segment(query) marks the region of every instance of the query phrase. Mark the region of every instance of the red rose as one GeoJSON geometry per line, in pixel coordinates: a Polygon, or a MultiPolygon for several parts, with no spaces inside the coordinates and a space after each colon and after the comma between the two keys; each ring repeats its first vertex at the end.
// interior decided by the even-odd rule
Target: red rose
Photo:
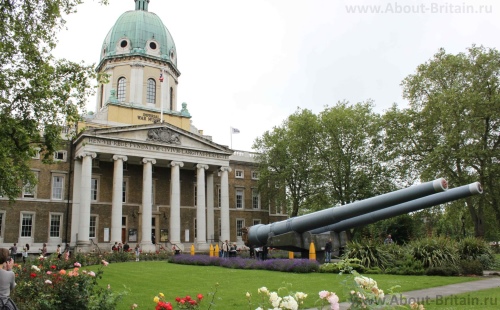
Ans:
{"type": "Polygon", "coordinates": [[[181,298],[179,297],[177,297],[175,298],[176,302],[180,302],[181,298]]]}
{"type": "Polygon", "coordinates": [[[36,273],[31,273],[30,276],[31,278],[35,278],[37,276],[36,273]]]}
{"type": "Polygon", "coordinates": [[[197,296],[198,300],[202,300],[203,299],[203,295],[202,294],[198,294],[197,296]]]}
{"type": "Polygon", "coordinates": [[[189,303],[192,305],[196,305],[196,301],[194,300],[189,300],[189,303]]]}
{"type": "Polygon", "coordinates": [[[51,265],[50,268],[55,270],[57,267],[55,265],[51,265]]]}
{"type": "Polygon", "coordinates": [[[188,301],[192,300],[190,299],[192,298],[188,295],[184,298],[188,301]]]}

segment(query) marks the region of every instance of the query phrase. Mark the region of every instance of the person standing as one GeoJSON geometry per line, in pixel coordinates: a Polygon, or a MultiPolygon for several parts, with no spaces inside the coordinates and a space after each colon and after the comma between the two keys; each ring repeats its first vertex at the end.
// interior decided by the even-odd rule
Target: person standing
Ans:
{"type": "Polygon", "coordinates": [[[332,239],[331,238],[326,242],[325,247],[325,263],[331,263],[332,244],[332,239]]]}
{"type": "Polygon", "coordinates": [[[140,249],[139,244],[136,244],[134,251],[135,251],[136,260],[134,261],[139,262],[140,254],[140,249]]]}
{"type": "Polygon", "coordinates": [[[29,246],[29,244],[26,244],[24,248],[23,246],[22,258],[23,256],[23,263],[25,263],[27,258],[28,258],[29,246]]]}
{"type": "Polygon", "coordinates": [[[42,255],[44,258],[47,254],[47,247],[46,243],[43,243],[43,245],[42,249],[40,249],[42,255]]]}
{"type": "Polygon", "coordinates": [[[56,254],[57,254],[57,258],[60,259],[62,255],[61,250],[61,245],[59,245],[61,244],[57,245],[56,254]]]}
{"type": "Polygon", "coordinates": [[[129,252],[130,247],[128,243],[125,241],[123,247],[123,252],[129,252]]]}
{"type": "Polygon", "coordinates": [[[388,234],[386,239],[384,240],[384,244],[393,244],[393,240],[391,234],[388,234]]]}
{"type": "Polygon", "coordinates": [[[15,261],[17,253],[17,246],[15,242],[12,247],[8,250],[10,250],[10,255],[13,259],[15,263],[15,261]]]}
{"type": "Polygon", "coordinates": [[[227,258],[228,256],[229,248],[229,244],[227,239],[223,244],[222,247],[223,254],[222,256],[223,258],[227,258]]]}
{"type": "Polygon", "coordinates": [[[17,307],[10,297],[10,294],[14,289],[16,285],[15,280],[15,275],[12,269],[14,262],[10,256],[8,248],[0,248],[0,308],[2,309],[17,310],[17,307]]]}

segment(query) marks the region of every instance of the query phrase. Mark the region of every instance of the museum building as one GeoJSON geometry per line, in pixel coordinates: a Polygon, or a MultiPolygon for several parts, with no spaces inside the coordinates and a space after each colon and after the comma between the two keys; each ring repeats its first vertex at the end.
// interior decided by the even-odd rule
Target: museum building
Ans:
{"type": "Polygon", "coordinates": [[[191,123],[191,116],[185,103],[178,107],[177,90],[180,74],[177,65],[177,52],[172,36],[157,15],[148,11],[149,0],[135,0],[135,9],[122,14],[105,37],[96,71],[107,75],[107,83],[99,84],[95,112],[86,115],[76,129],[79,134],[67,141],[66,148],[56,151],[53,164],[42,164],[40,153],[33,157],[31,167],[38,180],[36,187],[26,185],[21,196],[11,205],[6,197],[0,197],[0,247],[9,247],[14,243],[31,245],[31,252],[36,252],[46,242],[51,253],[60,244],[68,243],[78,251],[109,250],[115,242],[139,243],[144,251],[159,250],[159,245],[174,246],[185,249],[194,244],[197,251],[207,251],[210,245],[225,240],[241,244],[241,228],[258,224],[267,224],[287,218],[285,209],[260,193],[257,186],[259,175],[254,153],[234,150],[216,143],[191,123]]]}

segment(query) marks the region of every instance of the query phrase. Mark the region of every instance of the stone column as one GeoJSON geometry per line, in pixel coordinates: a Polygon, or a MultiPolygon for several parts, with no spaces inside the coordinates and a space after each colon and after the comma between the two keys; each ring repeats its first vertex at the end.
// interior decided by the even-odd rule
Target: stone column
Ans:
{"type": "MultiPolygon", "coordinates": [[[[207,198],[206,202],[207,210],[207,235],[209,239],[213,239],[215,238],[214,234],[214,175],[212,172],[208,172],[210,173],[207,173],[207,193],[206,198],[207,198]]],[[[214,242],[214,240],[210,240],[210,242],[214,242]]]]}
{"type": "Polygon", "coordinates": [[[117,155],[113,155],[114,165],[113,183],[112,202],[111,225],[111,244],[115,244],[113,243],[116,242],[123,243],[121,232],[122,228],[122,213],[123,201],[122,197],[123,193],[123,162],[127,161],[127,156],[117,155]]]}
{"type": "Polygon", "coordinates": [[[141,247],[143,251],[154,251],[155,247],[152,243],[151,236],[152,226],[151,221],[152,223],[152,165],[156,163],[156,159],[146,158],[142,160],[143,164],[143,177],[142,200],[142,219],[141,242],[141,247]]]}
{"type": "Polygon", "coordinates": [[[91,187],[92,165],[92,159],[97,157],[96,153],[89,152],[85,152],[80,155],[82,159],[81,180],[81,194],[80,201],[79,224],[77,246],[80,247],[83,252],[87,252],[90,248],[89,229],[90,222],[91,200],[91,187]]]}
{"type": "Polygon", "coordinates": [[[170,195],[171,199],[170,204],[170,239],[171,243],[177,245],[182,249],[181,240],[181,229],[180,220],[181,222],[180,213],[180,168],[184,166],[184,162],[172,161],[171,164],[171,182],[170,195]]]}
{"type": "Polygon", "coordinates": [[[220,168],[221,174],[221,208],[220,212],[221,218],[221,241],[230,240],[230,227],[229,206],[229,192],[228,177],[228,173],[231,172],[231,168],[228,166],[220,168]]]}
{"type": "Polygon", "coordinates": [[[72,246],[76,245],[77,240],[77,236],[79,229],[79,218],[81,194],[82,170],[82,162],[80,158],[76,158],[74,161],[73,191],[72,198],[72,211],[71,228],[71,232],[70,243],[72,246]]]}
{"type": "Polygon", "coordinates": [[[206,240],[206,214],[205,185],[205,170],[209,168],[209,165],[199,164],[195,167],[197,167],[197,210],[196,214],[197,220],[197,244],[199,250],[207,250],[208,246],[206,240]]]}

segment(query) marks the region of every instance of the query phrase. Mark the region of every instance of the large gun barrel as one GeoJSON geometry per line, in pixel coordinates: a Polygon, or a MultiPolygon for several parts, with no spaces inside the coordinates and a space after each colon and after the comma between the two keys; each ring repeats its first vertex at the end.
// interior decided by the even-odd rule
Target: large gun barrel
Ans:
{"type": "Polygon", "coordinates": [[[444,191],[449,187],[445,179],[441,178],[435,180],[377,196],[345,205],[331,208],[273,223],[265,225],[261,224],[242,229],[244,242],[249,245],[259,246],[266,245],[269,237],[283,234],[291,232],[302,233],[334,224],[347,219],[378,210],[444,191]]]}
{"type": "Polygon", "coordinates": [[[340,222],[310,231],[313,234],[318,234],[330,231],[341,232],[353,228],[373,223],[382,220],[415,211],[464,198],[477,194],[481,194],[483,190],[481,185],[478,181],[470,184],[447,190],[447,191],[427,196],[383,209],[340,221],[340,222]]]}

